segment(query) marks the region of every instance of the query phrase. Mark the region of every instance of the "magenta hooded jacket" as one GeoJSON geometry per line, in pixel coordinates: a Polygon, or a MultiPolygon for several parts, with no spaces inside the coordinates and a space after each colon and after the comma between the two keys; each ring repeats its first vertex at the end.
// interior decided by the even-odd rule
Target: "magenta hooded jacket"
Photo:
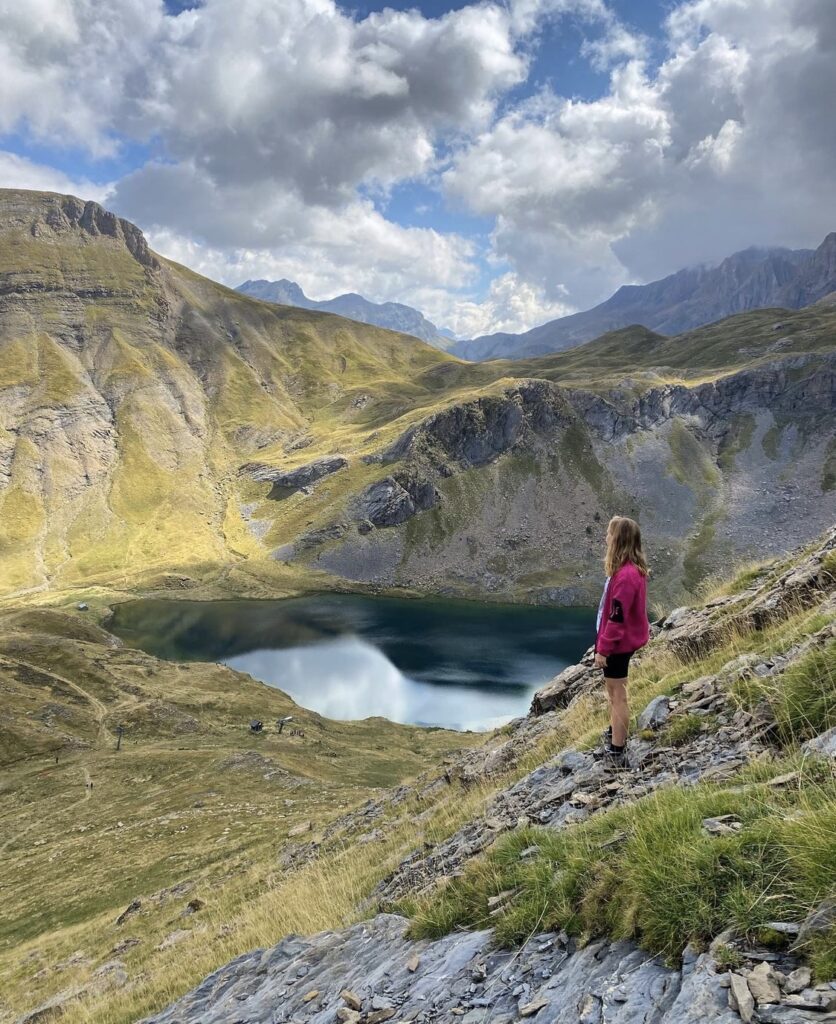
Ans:
{"type": "Polygon", "coordinates": [[[596,639],[595,651],[603,655],[631,653],[645,645],[649,638],[649,625],[646,606],[647,602],[647,579],[632,562],[627,562],[610,578],[604,599],[601,617],[596,639]]]}

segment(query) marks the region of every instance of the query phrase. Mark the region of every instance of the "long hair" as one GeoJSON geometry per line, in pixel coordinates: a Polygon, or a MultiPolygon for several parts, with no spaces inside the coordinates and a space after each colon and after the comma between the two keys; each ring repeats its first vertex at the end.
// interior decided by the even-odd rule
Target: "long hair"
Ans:
{"type": "Polygon", "coordinates": [[[614,516],[609,522],[607,534],[607,547],[604,565],[607,576],[612,576],[624,565],[628,562],[632,562],[642,575],[647,576],[649,571],[646,559],[642,549],[641,532],[638,523],[631,518],[620,516],[614,516]]]}

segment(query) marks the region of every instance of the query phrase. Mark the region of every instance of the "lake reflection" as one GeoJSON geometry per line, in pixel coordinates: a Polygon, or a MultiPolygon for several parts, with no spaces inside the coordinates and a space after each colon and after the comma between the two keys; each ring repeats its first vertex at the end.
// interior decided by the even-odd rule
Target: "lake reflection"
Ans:
{"type": "Polygon", "coordinates": [[[464,602],[329,595],[277,601],[174,602],[141,600],[118,607],[110,627],[128,643],[172,660],[217,660],[283,690],[304,706],[337,720],[381,716],[397,722],[465,729],[491,729],[526,711],[534,690],[581,656],[590,641],[594,616],[590,610],[512,607],[464,602]]]}

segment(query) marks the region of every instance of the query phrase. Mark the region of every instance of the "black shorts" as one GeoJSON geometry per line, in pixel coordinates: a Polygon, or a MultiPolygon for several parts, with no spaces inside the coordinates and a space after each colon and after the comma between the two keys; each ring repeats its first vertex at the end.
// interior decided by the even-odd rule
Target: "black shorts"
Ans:
{"type": "Polygon", "coordinates": [[[616,653],[607,656],[606,666],[604,667],[603,672],[605,678],[616,679],[626,678],[628,675],[629,662],[635,652],[631,652],[625,653],[616,653]]]}

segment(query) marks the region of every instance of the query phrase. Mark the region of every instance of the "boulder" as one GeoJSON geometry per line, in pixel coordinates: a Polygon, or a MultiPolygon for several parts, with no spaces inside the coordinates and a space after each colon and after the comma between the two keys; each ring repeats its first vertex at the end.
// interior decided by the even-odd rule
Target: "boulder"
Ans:
{"type": "Polygon", "coordinates": [[[670,716],[670,699],[665,695],[660,695],[653,699],[638,716],[637,725],[640,732],[649,729],[657,730],[663,726],[670,716]]]}

